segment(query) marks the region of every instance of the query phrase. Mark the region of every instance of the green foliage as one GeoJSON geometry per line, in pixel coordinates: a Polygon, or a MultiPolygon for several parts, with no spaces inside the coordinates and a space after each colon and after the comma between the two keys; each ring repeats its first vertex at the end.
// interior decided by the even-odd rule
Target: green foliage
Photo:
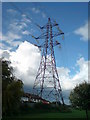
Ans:
{"type": "Polygon", "coordinates": [[[48,104],[39,103],[35,103],[34,108],[32,108],[36,110],[36,112],[42,111],[43,112],[71,112],[71,110],[68,106],[64,105],[65,106],[61,105],[57,105],[52,103],[48,104]]]}
{"type": "Polygon", "coordinates": [[[7,61],[3,61],[2,59],[2,108],[3,116],[7,115],[11,115],[16,114],[19,110],[20,103],[21,99],[21,97],[23,94],[23,85],[22,81],[15,78],[12,73],[13,69],[9,66],[10,64],[11,63],[7,61]]]}
{"type": "Polygon", "coordinates": [[[72,104],[72,106],[79,108],[86,109],[90,109],[90,84],[85,82],[77,86],[72,90],[74,91],[71,91],[70,96],[71,97],[69,97],[72,104]]]}
{"type": "Polygon", "coordinates": [[[51,105],[47,104],[39,103],[35,103],[34,108],[36,109],[49,110],[52,108],[51,105]]]}

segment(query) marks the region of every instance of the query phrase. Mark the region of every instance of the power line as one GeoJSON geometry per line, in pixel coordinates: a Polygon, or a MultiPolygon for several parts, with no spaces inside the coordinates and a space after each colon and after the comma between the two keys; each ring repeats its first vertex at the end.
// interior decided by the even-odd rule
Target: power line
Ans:
{"type": "Polygon", "coordinates": [[[27,19],[29,19],[33,25],[38,26],[36,27],[40,27],[37,23],[24,12],[18,7],[14,4],[11,2],[9,3],[13,6],[14,6],[15,9],[19,11],[21,15],[25,15],[27,19]]]}
{"type": "MultiPolygon", "coordinates": [[[[11,5],[14,6],[15,9],[19,11],[21,15],[25,15],[26,18],[30,20],[32,24],[33,24],[37,27],[43,32],[43,28],[46,28],[46,25],[42,27],[38,24],[35,22],[33,22],[35,21],[31,18],[24,12],[17,6],[14,4],[10,2],[11,5]]],[[[60,28],[59,28],[57,23],[56,22],[51,16],[50,14],[49,16],[45,10],[46,9],[40,10],[44,12],[42,13],[46,13],[45,14],[48,18],[51,17],[52,18],[54,23],[53,22],[53,26],[56,26],[59,31],[59,34],[62,34],[63,33],[60,28]]],[[[31,37],[35,38],[38,43],[37,37],[36,39],[33,35],[29,34],[31,37]]],[[[35,6],[36,8],[36,4],[38,3],[33,3],[35,6]]],[[[54,36],[56,35],[57,37],[58,33],[57,32],[54,36]]],[[[39,10],[41,9],[40,5],[39,8],[38,6],[39,10]]]]}

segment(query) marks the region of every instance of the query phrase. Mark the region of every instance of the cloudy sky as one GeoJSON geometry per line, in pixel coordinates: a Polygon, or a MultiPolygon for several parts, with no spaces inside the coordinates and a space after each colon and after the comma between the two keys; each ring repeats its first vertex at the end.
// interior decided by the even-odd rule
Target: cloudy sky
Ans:
{"type": "Polygon", "coordinates": [[[65,101],[68,102],[68,97],[69,93],[77,84],[81,83],[85,80],[86,81],[88,81],[88,32],[88,4],[87,2],[81,3],[29,3],[25,3],[21,2],[23,3],[3,3],[2,6],[2,35],[0,31],[0,56],[4,57],[9,60],[11,61],[11,65],[12,65],[14,69],[14,73],[17,77],[23,81],[24,85],[25,91],[30,91],[33,85],[35,78],[39,65],[41,57],[41,53],[37,46],[32,45],[37,43],[36,42],[30,35],[31,34],[35,35],[36,37],[42,33],[36,25],[37,24],[41,26],[42,26],[47,23],[48,17],[50,17],[55,20],[59,23],[59,27],[62,29],[65,34],[65,39],[63,40],[62,41],[61,37],[57,37],[58,40],[61,44],[61,48],[56,47],[55,50],[56,63],[58,72],[60,78],[60,82],[62,87],[63,93],[64,98],[65,96],[65,101]]]}

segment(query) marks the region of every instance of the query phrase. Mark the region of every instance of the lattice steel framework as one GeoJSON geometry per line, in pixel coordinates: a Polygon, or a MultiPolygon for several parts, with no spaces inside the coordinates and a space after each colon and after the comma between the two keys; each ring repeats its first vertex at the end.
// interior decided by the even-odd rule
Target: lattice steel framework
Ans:
{"type": "Polygon", "coordinates": [[[39,26],[41,30],[46,31],[42,33],[39,37],[35,37],[33,36],[36,40],[43,39],[44,39],[43,45],[42,43],[40,46],[36,45],[40,48],[41,48],[42,55],[40,64],[36,77],[33,88],[33,93],[36,94],[41,97],[47,100],[51,101],[55,101],[56,103],[59,102],[63,104],[64,104],[63,96],[62,95],[62,91],[59,78],[56,66],[54,51],[54,46],[60,45],[60,43],[59,42],[54,40],[54,38],[60,35],[61,35],[65,34],[59,29],[58,24],[54,21],[53,23],[50,18],[48,18],[48,22],[45,26],[41,27],[39,26]],[[54,28],[55,30],[55,26],[57,28],[57,32],[53,31],[54,28]]]}

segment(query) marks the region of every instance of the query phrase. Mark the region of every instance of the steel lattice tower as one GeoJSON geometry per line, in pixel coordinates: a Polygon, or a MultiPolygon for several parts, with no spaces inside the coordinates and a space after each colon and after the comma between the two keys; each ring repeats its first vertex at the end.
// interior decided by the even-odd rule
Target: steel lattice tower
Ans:
{"type": "Polygon", "coordinates": [[[52,101],[56,101],[56,103],[59,102],[63,104],[64,104],[63,96],[62,95],[62,91],[59,78],[56,66],[54,51],[54,46],[60,45],[60,43],[59,42],[54,40],[54,38],[60,35],[61,35],[65,34],[59,29],[58,25],[54,20],[53,24],[50,18],[48,18],[48,22],[45,26],[41,27],[39,25],[40,29],[41,29],[45,31],[46,32],[43,32],[40,36],[36,38],[33,36],[36,40],[40,39],[44,39],[43,45],[42,43],[40,46],[37,47],[41,48],[42,55],[40,64],[37,74],[34,84],[33,89],[33,93],[47,100],[52,101]],[[57,30],[57,32],[54,31],[53,33],[53,28],[57,27],[58,32],[57,30]]]}

